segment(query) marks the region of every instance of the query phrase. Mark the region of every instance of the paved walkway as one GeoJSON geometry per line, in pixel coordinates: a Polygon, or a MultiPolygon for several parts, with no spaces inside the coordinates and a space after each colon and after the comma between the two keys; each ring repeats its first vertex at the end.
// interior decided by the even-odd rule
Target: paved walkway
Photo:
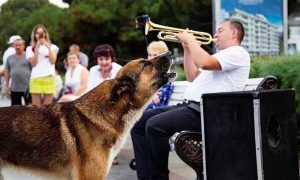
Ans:
{"type": "MultiPolygon", "coordinates": [[[[129,163],[133,156],[133,152],[132,145],[130,137],[129,137],[123,148],[120,152],[118,156],[119,165],[112,166],[112,167],[109,174],[107,178],[107,180],[136,180],[136,172],[130,169],[129,164],[129,163]]],[[[175,152],[171,152],[170,155],[169,160],[170,176],[170,180],[192,180],[196,179],[196,175],[194,171],[190,168],[182,161],[179,159],[175,152]]],[[[18,180],[20,179],[25,180],[25,179],[29,180],[37,179],[30,176],[26,174],[20,174],[18,175],[13,172],[7,171],[5,175],[6,180],[18,180]]],[[[0,99],[0,107],[9,106],[10,106],[10,100],[6,100],[0,99]]]]}

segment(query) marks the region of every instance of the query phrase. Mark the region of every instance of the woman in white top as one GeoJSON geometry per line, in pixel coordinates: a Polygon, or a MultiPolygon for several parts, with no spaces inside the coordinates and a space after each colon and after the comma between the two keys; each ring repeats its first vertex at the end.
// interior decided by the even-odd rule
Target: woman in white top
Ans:
{"type": "Polygon", "coordinates": [[[57,55],[59,48],[55,45],[51,43],[49,34],[47,30],[44,25],[38,24],[33,29],[31,35],[31,46],[26,47],[26,59],[29,60],[32,66],[32,70],[30,80],[30,85],[29,90],[31,94],[32,98],[32,103],[39,107],[43,105],[48,104],[52,102],[52,97],[55,91],[55,63],[57,59],[57,55]]]}
{"type": "MultiPolygon", "coordinates": [[[[114,62],[115,60],[116,62],[116,57],[115,52],[111,45],[107,44],[103,44],[96,47],[93,54],[97,64],[90,69],[90,73],[88,85],[88,91],[92,90],[94,88],[103,82],[103,81],[115,78],[115,77],[118,72],[122,67],[122,66],[114,62]]],[[[112,165],[116,165],[118,164],[117,157],[115,157],[112,163],[112,165]]]]}
{"type": "Polygon", "coordinates": [[[89,91],[94,88],[100,84],[105,80],[111,79],[115,78],[115,77],[118,72],[122,67],[122,66],[114,62],[116,58],[115,52],[111,45],[107,44],[103,44],[98,46],[97,46],[94,51],[94,55],[97,65],[94,66],[90,68],[90,74],[88,84],[88,91],[89,91]]]}
{"type": "Polygon", "coordinates": [[[67,56],[67,59],[69,67],[65,75],[65,86],[69,91],[69,93],[64,95],[60,98],[58,102],[65,102],[74,100],[78,98],[83,95],[86,91],[87,89],[87,85],[89,74],[87,68],[80,64],[79,55],[78,53],[73,52],[69,52],[67,56]]]}

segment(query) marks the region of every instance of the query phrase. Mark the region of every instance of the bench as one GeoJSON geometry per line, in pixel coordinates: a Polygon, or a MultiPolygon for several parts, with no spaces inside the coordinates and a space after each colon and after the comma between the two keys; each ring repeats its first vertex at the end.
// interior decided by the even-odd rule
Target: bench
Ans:
{"type": "Polygon", "coordinates": [[[177,105],[175,104],[182,103],[184,99],[183,97],[185,90],[191,83],[192,82],[184,81],[174,81],[173,83],[174,87],[171,95],[169,99],[168,106],[177,105]]]}
{"type": "MultiPolygon", "coordinates": [[[[272,89],[276,88],[277,84],[277,79],[273,76],[268,76],[264,78],[251,78],[247,80],[246,85],[243,90],[244,91],[258,90],[267,89],[272,89]]],[[[173,91],[170,97],[168,104],[169,106],[178,104],[179,103],[183,102],[184,98],[183,99],[183,95],[187,86],[188,86],[192,83],[191,82],[185,81],[174,81],[173,83],[174,87],[173,91]]]]}
{"type": "MultiPolygon", "coordinates": [[[[197,180],[203,179],[202,171],[203,169],[202,146],[201,132],[183,131],[175,134],[169,141],[174,141],[174,148],[178,156],[197,173],[197,180]]],[[[242,91],[262,90],[275,89],[277,88],[277,78],[273,76],[269,76],[262,78],[256,78],[248,79],[245,87],[242,91]]],[[[174,87],[173,94],[170,96],[169,105],[172,105],[183,101],[183,93],[185,89],[190,83],[186,81],[174,81],[174,87]]]]}

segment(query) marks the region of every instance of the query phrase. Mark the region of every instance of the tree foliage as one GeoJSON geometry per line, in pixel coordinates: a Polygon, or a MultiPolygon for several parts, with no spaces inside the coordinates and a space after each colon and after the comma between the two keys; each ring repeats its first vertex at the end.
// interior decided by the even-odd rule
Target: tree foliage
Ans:
{"type": "Polygon", "coordinates": [[[1,39],[0,40],[1,50],[5,48],[7,46],[6,43],[9,37],[14,34],[24,34],[26,30],[24,26],[26,26],[26,22],[28,22],[28,17],[34,12],[45,6],[47,4],[47,0],[33,0],[29,3],[24,3],[24,1],[20,0],[11,0],[1,6],[0,25],[1,29],[0,34],[1,39]]]}
{"type": "Polygon", "coordinates": [[[285,89],[287,88],[291,88],[295,89],[296,94],[297,108],[297,112],[300,113],[300,76],[299,72],[300,64],[300,57],[299,55],[297,56],[280,56],[272,58],[273,59],[261,57],[257,58],[252,61],[250,76],[251,77],[264,77],[270,75],[274,76],[278,79],[279,83],[279,88],[285,89]]]}
{"type": "Polygon", "coordinates": [[[300,13],[300,1],[298,0],[288,0],[288,13],[289,15],[296,12],[300,13]]]}
{"type": "MultiPolygon", "coordinates": [[[[153,22],[164,25],[174,27],[187,28],[204,31],[211,33],[212,25],[211,4],[211,0],[187,0],[183,1],[177,0],[142,0],[138,1],[132,0],[76,0],[68,1],[71,7],[62,9],[50,4],[47,0],[27,0],[26,3],[22,0],[10,0],[1,7],[0,18],[0,48],[3,52],[7,47],[6,42],[11,35],[18,34],[25,39],[28,46],[30,42],[30,34],[34,26],[39,23],[43,24],[48,28],[52,41],[60,47],[59,62],[64,58],[70,44],[75,43],[79,44],[82,50],[89,55],[91,64],[92,64],[92,53],[94,48],[98,45],[104,43],[109,43],[117,50],[117,59],[121,60],[121,64],[132,58],[146,57],[146,46],[143,33],[135,28],[135,18],[138,14],[145,13],[149,14],[153,22]]],[[[175,47],[180,47],[180,45],[175,43],[167,43],[171,49],[175,47]]],[[[149,35],[148,40],[152,40],[157,38],[149,35]]]]}
{"type": "MultiPolygon", "coordinates": [[[[134,58],[145,57],[146,53],[146,47],[143,32],[135,29],[135,18],[138,14],[145,13],[149,14],[153,22],[159,24],[174,27],[185,28],[212,33],[212,17],[211,0],[187,0],[183,1],[179,0],[141,0],[137,1],[133,0],[66,0],[64,1],[70,3],[70,7],[66,9],[62,9],[50,4],[47,0],[14,0],[10,0],[1,6],[0,19],[0,51],[4,51],[7,47],[6,43],[10,35],[19,34],[26,40],[27,46],[30,41],[30,34],[32,29],[35,25],[40,23],[46,25],[50,33],[52,41],[60,47],[59,60],[63,59],[68,50],[68,46],[73,43],[79,44],[84,52],[88,54],[92,63],[92,53],[94,48],[101,43],[108,43],[114,46],[117,52],[117,59],[125,61],[134,58]]],[[[296,0],[289,1],[289,12],[299,10],[299,2],[296,0]]],[[[156,33],[150,32],[147,38],[150,41],[156,38],[156,33]]],[[[167,43],[171,49],[181,46],[176,43],[167,43]]]]}

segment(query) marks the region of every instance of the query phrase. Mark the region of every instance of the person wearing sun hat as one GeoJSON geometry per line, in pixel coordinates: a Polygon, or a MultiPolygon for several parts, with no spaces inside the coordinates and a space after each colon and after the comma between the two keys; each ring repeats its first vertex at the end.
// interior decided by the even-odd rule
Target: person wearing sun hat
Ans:
{"type": "Polygon", "coordinates": [[[1,96],[2,98],[6,97],[6,85],[3,77],[4,69],[5,65],[6,65],[7,58],[12,55],[16,52],[14,47],[13,46],[14,42],[17,40],[23,39],[18,35],[14,35],[10,37],[7,43],[9,45],[8,49],[4,52],[2,59],[2,63],[3,63],[0,67],[1,83],[1,96]],[[3,68],[1,68],[2,66],[3,68]]]}
{"type": "Polygon", "coordinates": [[[22,39],[21,36],[17,35],[14,35],[10,37],[7,43],[9,45],[8,49],[4,52],[3,57],[3,65],[5,66],[6,61],[9,56],[13,54],[15,54],[15,47],[14,49],[13,45],[16,40],[18,40],[22,39]]]}

